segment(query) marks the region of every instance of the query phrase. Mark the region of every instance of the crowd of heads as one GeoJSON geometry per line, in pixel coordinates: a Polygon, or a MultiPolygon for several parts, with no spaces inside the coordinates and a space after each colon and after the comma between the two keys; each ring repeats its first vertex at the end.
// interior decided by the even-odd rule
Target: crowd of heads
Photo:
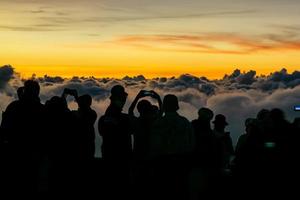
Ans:
{"type": "MultiPolygon", "coordinates": [[[[178,114],[179,107],[178,98],[172,94],[166,94],[162,100],[156,92],[141,90],[132,103],[127,113],[123,111],[128,95],[124,87],[116,84],[111,90],[110,103],[104,115],[99,117],[97,128],[102,139],[103,180],[106,184],[106,191],[117,190],[129,196],[130,186],[137,187],[133,198],[140,198],[141,193],[153,191],[153,195],[160,195],[165,198],[171,197],[177,199],[198,199],[204,195],[213,194],[213,190],[217,188],[223,191],[230,190],[228,185],[238,187],[240,191],[244,191],[242,185],[247,185],[252,181],[256,181],[256,191],[268,191],[266,185],[273,189],[279,186],[297,173],[297,167],[298,145],[300,129],[300,118],[296,118],[293,122],[286,121],[283,111],[278,108],[269,110],[263,109],[257,113],[256,118],[249,118],[244,121],[245,133],[241,135],[234,149],[230,133],[226,131],[226,127],[230,125],[223,114],[215,113],[211,109],[203,107],[198,110],[198,118],[190,122],[185,117],[178,114]],[[157,106],[144,98],[149,97],[157,101],[157,106]],[[139,116],[135,116],[134,107],[138,110],[139,116]]],[[[17,91],[18,99],[11,103],[3,114],[0,132],[1,149],[0,153],[6,164],[1,167],[9,173],[2,179],[8,182],[7,190],[16,189],[23,191],[48,191],[55,192],[81,190],[88,187],[83,182],[94,180],[92,171],[95,160],[95,134],[94,125],[97,119],[97,114],[91,107],[93,98],[88,94],[78,95],[76,90],[66,88],[61,95],[52,97],[43,104],[39,101],[40,88],[38,82],[29,79],[17,91]],[[41,187],[41,167],[47,169],[47,189],[41,187]],[[78,110],[69,110],[67,96],[72,96],[78,104],[78,110]]],[[[117,197],[120,193],[114,193],[117,197]]]]}

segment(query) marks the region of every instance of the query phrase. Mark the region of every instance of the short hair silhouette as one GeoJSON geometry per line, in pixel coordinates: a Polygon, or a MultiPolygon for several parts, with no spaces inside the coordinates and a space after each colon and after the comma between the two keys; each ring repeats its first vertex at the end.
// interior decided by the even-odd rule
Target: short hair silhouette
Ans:
{"type": "Polygon", "coordinates": [[[206,121],[211,121],[213,119],[214,115],[213,111],[208,108],[202,107],[204,108],[200,108],[198,112],[198,119],[206,121]]]}
{"type": "Polygon", "coordinates": [[[285,116],[283,111],[282,110],[278,108],[275,108],[270,111],[270,116],[272,120],[276,121],[280,121],[285,120],[285,116]]]}
{"type": "Polygon", "coordinates": [[[178,98],[175,95],[169,94],[165,96],[163,100],[163,108],[165,112],[176,112],[179,108],[178,102],[178,98]]]}
{"type": "Polygon", "coordinates": [[[123,86],[119,85],[116,85],[112,87],[111,92],[111,98],[123,98],[125,95],[127,98],[128,94],[128,93],[125,92],[125,88],[123,86]]]}
{"type": "Polygon", "coordinates": [[[247,118],[245,121],[245,127],[249,127],[255,125],[259,124],[257,123],[257,119],[253,118],[247,118]]]}
{"type": "Polygon", "coordinates": [[[87,108],[91,106],[92,102],[92,97],[90,95],[86,94],[85,95],[79,96],[77,99],[77,101],[79,108],[87,108]]]}
{"type": "Polygon", "coordinates": [[[23,87],[19,87],[17,90],[17,95],[19,100],[23,98],[24,92],[24,87],[22,86],[23,87]]]}
{"type": "Polygon", "coordinates": [[[40,87],[38,82],[33,80],[27,80],[26,82],[25,80],[24,87],[24,95],[26,95],[28,97],[35,97],[39,96],[40,91],[40,87]]]}
{"type": "Polygon", "coordinates": [[[262,109],[258,112],[257,117],[258,120],[263,120],[268,118],[270,113],[270,111],[266,109],[262,109]]]}
{"type": "Polygon", "coordinates": [[[138,112],[142,115],[151,112],[152,108],[152,104],[147,100],[142,100],[138,103],[137,108],[138,112]]]}
{"type": "Polygon", "coordinates": [[[50,109],[53,110],[64,110],[68,109],[66,100],[63,98],[57,96],[53,96],[50,100],[47,101],[45,105],[50,109]]]}

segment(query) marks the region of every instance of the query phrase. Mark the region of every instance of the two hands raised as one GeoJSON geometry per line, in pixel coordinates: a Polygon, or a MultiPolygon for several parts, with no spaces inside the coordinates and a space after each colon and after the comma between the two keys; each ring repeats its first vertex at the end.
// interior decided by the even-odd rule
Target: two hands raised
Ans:
{"type": "Polygon", "coordinates": [[[141,98],[149,96],[155,99],[159,99],[160,97],[155,91],[151,90],[150,91],[144,90],[142,90],[138,93],[137,98],[141,98]]]}

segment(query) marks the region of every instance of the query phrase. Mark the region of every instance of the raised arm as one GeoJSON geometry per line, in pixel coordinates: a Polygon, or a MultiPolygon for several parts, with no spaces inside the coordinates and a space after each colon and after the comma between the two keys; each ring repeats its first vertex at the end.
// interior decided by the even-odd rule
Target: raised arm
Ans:
{"type": "Polygon", "coordinates": [[[130,116],[134,116],[134,110],[140,98],[141,98],[145,97],[144,90],[141,90],[137,95],[129,108],[128,113],[130,116]]]}
{"type": "Polygon", "coordinates": [[[159,105],[159,111],[160,117],[163,113],[162,106],[162,102],[161,98],[159,94],[152,90],[151,91],[152,94],[151,97],[157,100],[159,105]]]}

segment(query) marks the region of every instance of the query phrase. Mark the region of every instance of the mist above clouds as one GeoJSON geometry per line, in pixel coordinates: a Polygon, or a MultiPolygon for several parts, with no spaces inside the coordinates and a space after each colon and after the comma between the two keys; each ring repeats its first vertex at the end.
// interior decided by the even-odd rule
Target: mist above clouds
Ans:
{"type": "MultiPolygon", "coordinates": [[[[300,114],[293,111],[293,106],[300,103],[300,72],[296,71],[292,73],[288,73],[284,68],[267,76],[256,76],[256,71],[243,72],[236,70],[232,73],[219,80],[210,80],[205,77],[198,77],[186,74],[176,77],[169,78],[163,77],[147,79],[143,76],[130,77],[126,76],[122,79],[108,78],[82,77],[74,77],[70,79],[66,79],[58,76],[54,77],[45,76],[36,79],[41,84],[41,99],[43,103],[55,95],[60,96],[64,88],[70,88],[78,90],[79,95],[87,93],[93,97],[93,107],[99,116],[103,115],[109,103],[110,90],[114,85],[119,84],[124,85],[129,95],[128,100],[124,108],[125,113],[136,95],[141,89],[154,90],[162,96],[171,93],[177,95],[180,102],[180,114],[184,115],[190,120],[197,118],[197,112],[199,108],[205,106],[211,108],[215,114],[221,113],[226,115],[229,123],[228,129],[231,133],[234,142],[236,142],[238,136],[244,132],[244,120],[249,117],[255,117],[258,111],[263,108],[272,108],[277,107],[283,109],[286,114],[287,119],[291,121],[300,114]]],[[[3,112],[7,105],[16,98],[16,90],[23,82],[11,66],[7,65],[0,68],[0,108],[3,112]]],[[[70,97],[68,106],[72,109],[76,109],[76,104],[70,97]]],[[[97,136],[97,151],[99,157],[100,138],[97,136]]]]}

